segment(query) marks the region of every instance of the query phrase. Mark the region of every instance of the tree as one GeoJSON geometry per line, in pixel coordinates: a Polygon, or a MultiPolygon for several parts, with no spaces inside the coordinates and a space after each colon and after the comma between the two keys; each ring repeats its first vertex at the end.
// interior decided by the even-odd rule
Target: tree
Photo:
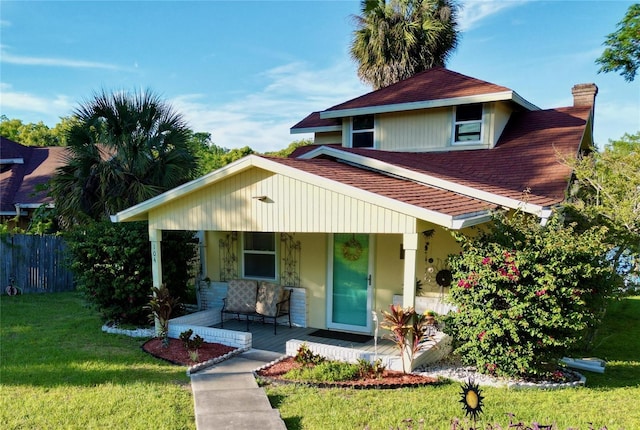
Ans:
{"type": "Polygon", "coordinates": [[[457,18],[458,4],[453,0],[361,0],[361,15],[355,17],[356,28],[351,47],[351,56],[358,64],[358,75],[360,79],[378,89],[412,76],[417,73],[433,67],[444,66],[450,54],[456,48],[458,41],[457,18]]]}
{"type": "Polygon", "coordinates": [[[571,215],[578,218],[586,225],[605,225],[608,230],[606,240],[615,249],[611,257],[617,269],[630,271],[634,270],[634,265],[628,263],[636,261],[635,270],[640,262],[640,131],[632,135],[626,134],[619,140],[609,142],[602,152],[595,151],[579,160],[570,163],[574,170],[575,177],[567,205],[571,215]]]}
{"type": "Polygon", "coordinates": [[[297,148],[305,146],[312,145],[314,141],[311,139],[302,139],[291,142],[287,148],[277,151],[264,153],[268,156],[281,157],[285,158],[292,154],[297,148]]]}
{"type": "MultiPolygon", "coordinates": [[[[41,121],[37,123],[24,123],[18,119],[10,119],[3,114],[0,118],[0,135],[26,146],[64,146],[64,141],[63,137],[59,132],[58,126],[52,130],[41,121]]],[[[63,118],[60,124],[64,124],[67,119],[63,118]]]]}
{"type": "Polygon", "coordinates": [[[598,72],[619,72],[627,82],[632,82],[637,74],[640,63],[640,3],[635,3],[629,7],[625,16],[617,25],[617,31],[608,35],[603,45],[607,46],[602,55],[595,62],[601,66],[598,72]]]}
{"type": "Polygon", "coordinates": [[[108,219],[108,216],[175,187],[193,178],[196,172],[197,162],[193,145],[189,140],[191,132],[182,117],[150,91],[131,93],[120,92],[109,94],[103,91],[73,111],[77,120],[71,123],[66,131],[69,154],[65,165],[59,168],[51,182],[51,191],[55,200],[58,213],[70,221],[86,217],[95,220],[108,219]]]}
{"type": "Polygon", "coordinates": [[[466,364],[474,365],[480,372],[500,375],[534,377],[552,377],[559,359],[568,354],[571,349],[584,347],[599,324],[606,301],[619,281],[605,257],[610,247],[603,241],[607,227],[596,226],[583,230],[572,224],[567,224],[556,214],[543,227],[535,216],[519,212],[509,216],[497,213],[492,225],[473,236],[457,235],[463,253],[449,257],[455,281],[451,287],[450,298],[460,311],[448,314],[446,329],[456,340],[456,352],[466,364]]]}

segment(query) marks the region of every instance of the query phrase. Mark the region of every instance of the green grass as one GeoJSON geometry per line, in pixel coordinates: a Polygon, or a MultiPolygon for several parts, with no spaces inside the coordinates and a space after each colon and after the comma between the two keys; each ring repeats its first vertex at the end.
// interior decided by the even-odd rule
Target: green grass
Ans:
{"type": "Polygon", "coordinates": [[[145,429],[152,428],[173,429],[194,429],[195,423],[189,381],[184,367],[174,366],[156,359],[143,352],[140,347],[144,340],[103,333],[100,319],[94,311],[88,308],[77,293],[56,293],[0,297],[0,429],[145,429]]]}
{"type": "MultiPolygon", "coordinates": [[[[0,429],[147,429],[151,427],[163,429],[194,429],[193,402],[184,368],[167,364],[151,357],[140,350],[142,340],[102,333],[99,317],[74,293],[58,293],[0,298],[0,429]]],[[[615,302],[609,309],[604,327],[599,331],[595,349],[589,354],[609,361],[604,375],[587,373],[587,387],[552,391],[531,390],[521,391],[483,387],[484,409],[479,428],[491,423],[507,424],[506,414],[513,413],[524,422],[556,423],[560,429],[573,428],[587,429],[591,421],[596,428],[607,426],[608,430],[640,428],[640,412],[635,401],[640,395],[640,296],[615,302]]],[[[433,387],[393,390],[318,389],[298,386],[266,387],[272,404],[279,409],[289,429],[373,429],[407,428],[404,419],[424,420],[424,429],[449,429],[451,418],[464,416],[459,402],[460,384],[453,383],[433,387]]]]}
{"type": "MultiPolygon", "coordinates": [[[[509,412],[515,414],[516,419],[528,424],[536,421],[542,424],[556,423],[559,429],[575,428],[588,429],[591,422],[597,429],[605,426],[610,430],[622,429],[631,430],[640,428],[640,409],[634,401],[640,397],[640,297],[632,297],[613,303],[608,310],[604,327],[599,330],[594,349],[588,354],[608,361],[605,374],[583,372],[587,378],[587,387],[556,390],[515,390],[487,387],[481,388],[485,406],[477,428],[484,428],[489,424],[501,424],[503,428],[507,428],[509,412]]],[[[297,386],[266,386],[271,403],[278,408],[289,430],[340,429],[404,429],[408,426],[403,420],[412,418],[415,428],[421,428],[418,420],[424,420],[424,429],[449,429],[452,418],[465,418],[460,401],[461,384],[451,383],[446,385],[396,390],[371,390],[321,389],[297,386]]]]}

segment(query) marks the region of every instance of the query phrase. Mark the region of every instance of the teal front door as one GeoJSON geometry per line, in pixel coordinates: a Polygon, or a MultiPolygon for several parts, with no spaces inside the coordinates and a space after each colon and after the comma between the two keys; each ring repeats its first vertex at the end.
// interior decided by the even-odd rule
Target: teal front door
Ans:
{"type": "Polygon", "coordinates": [[[328,328],[338,329],[361,332],[371,332],[371,289],[369,239],[369,234],[333,234],[333,240],[332,271],[328,294],[328,328]]]}

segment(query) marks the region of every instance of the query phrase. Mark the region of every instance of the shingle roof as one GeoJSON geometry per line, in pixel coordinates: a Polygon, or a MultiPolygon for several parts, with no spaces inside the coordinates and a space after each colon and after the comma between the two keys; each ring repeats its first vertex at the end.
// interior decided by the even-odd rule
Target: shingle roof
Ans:
{"type": "Polygon", "coordinates": [[[333,127],[340,126],[342,123],[340,119],[336,119],[332,118],[328,119],[324,119],[320,118],[320,112],[313,112],[292,127],[290,128],[293,129],[318,128],[323,127],[333,127]]]}
{"type": "Polygon", "coordinates": [[[496,206],[487,202],[457,193],[410,181],[359,168],[332,160],[319,158],[307,160],[288,158],[266,157],[275,162],[295,168],[299,170],[389,198],[421,208],[445,214],[453,217],[482,212],[496,206]]]}
{"type": "Polygon", "coordinates": [[[325,111],[330,111],[387,105],[438,100],[503,92],[512,90],[505,87],[467,76],[441,67],[437,67],[419,73],[407,79],[361,96],[334,106],[325,111]]]}
{"type": "MultiPolygon", "coordinates": [[[[578,152],[590,113],[590,107],[569,107],[549,110],[513,113],[496,146],[492,149],[466,150],[442,152],[396,152],[359,148],[343,148],[338,145],[331,145],[335,149],[377,160],[412,171],[501,196],[542,206],[550,206],[563,201],[572,169],[561,162],[561,158],[574,158],[578,152]],[[528,190],[528,196],[524,196],[524,190],[528,190]]],[[[318,147],[312,145],[297,149],[290,157],[298,157],[318,147]]],[[[396,197],[402,200],[401,194],[394,191],[396,197]]]]}
{"type": "Polygon", "coordinates": [[[24,159],[23,164],[18,163],[4,164],[0,176],[0,212],[16,212],[15,204],[46,204],[54,202],[44,191],[38,191],[37,187],[44,184],[53,176],[55,169],[63,164],[66,147],[31,147],[25,146],[1,136],[0,147],[0,159],[24,159]]]}

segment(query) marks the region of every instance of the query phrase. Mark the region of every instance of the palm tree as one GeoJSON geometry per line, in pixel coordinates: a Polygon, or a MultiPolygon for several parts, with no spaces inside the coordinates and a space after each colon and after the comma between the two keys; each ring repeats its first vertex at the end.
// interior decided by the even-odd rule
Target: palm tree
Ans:
{"type": "Polygon", "coordinates": [[[351,48],[351,56],[358,64],[358,75],[362,81],[378,89],[412,76],[417,73],[433,67],[444,66],[450,54],[456,47],[458,42],[457,17],[458,6],[455,0],[361,0],[361,15],[355,17],[356,28],[351,48]]]}
{"type": "Polygon", "coordinates": [[[156,95],[149,91],[131,93],[117,92],[109,94],[103,91],[74,111],[74,115],[77,119],[67,131],[68,154],[65,165],[57,169],[51,184],[51,191],[55,199],[58,212],[68,221],[77,221],[86,217],[96,220],[108,219],[109,215],[164,192],[193,178],[197,165],[195,150],[190,142],[191,132],[182,117],[156,95]]]}

